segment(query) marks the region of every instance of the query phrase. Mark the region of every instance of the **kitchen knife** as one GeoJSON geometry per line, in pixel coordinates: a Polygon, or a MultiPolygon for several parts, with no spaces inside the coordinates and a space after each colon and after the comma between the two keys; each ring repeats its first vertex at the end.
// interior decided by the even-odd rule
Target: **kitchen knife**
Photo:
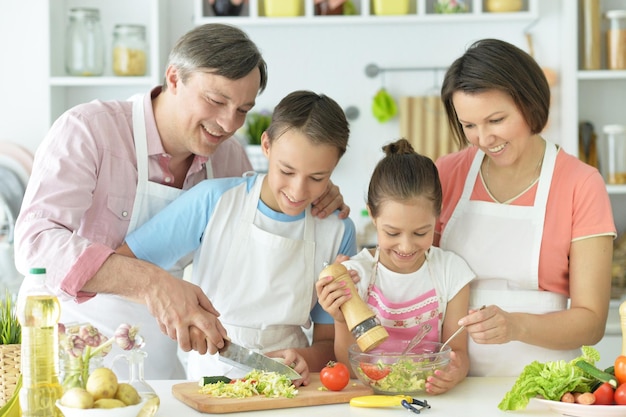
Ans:
{"type": "Polygon", "coordinates": [[[303,377],[290,367],[278,361],[234,343],[231,341],[226,341],[225,345],[219,352],[219,360],[249,372],[255,369],[260,371],[275,372],[286,376],[293,380],[301,379],[303,377]]]}

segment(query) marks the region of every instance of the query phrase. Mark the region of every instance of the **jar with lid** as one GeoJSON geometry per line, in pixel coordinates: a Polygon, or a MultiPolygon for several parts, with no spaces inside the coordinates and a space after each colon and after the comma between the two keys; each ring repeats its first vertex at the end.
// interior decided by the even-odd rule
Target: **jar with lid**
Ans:
{"type": "Polygon", "coordinates": [[[613,70],[618,69],[626,69],[626,10],[612,10],[606,12],[605,16],[609,20],[610,24],[606,34],[607,68],[613,70]]]}
{"type": "Polygon", "coordinates": [[[100,21],[100,14],[99,9],[91,8],[72,8],[69,12],[69,22],[66,33],[65,62],[66,71],[69,75],[80,76],[95,76],[102,75],[104,71],[105,51],[103,30],[100,21]]]}
{"type": "Polygon", "coordinates": [[[626,128],[621,125],[606,125],[603,129],[606,139],[604,143],[602,155],[604,160],[604,165],[603,169],[607,184],[626,184],[626,128]]]}
{"type": "Polygon", "coordinates": [[[147,60],[147,47],[145,26],[133,24],[117,24],[114,29],[113,40],[113,71],[115,75],[124,76],[142,76],[146,74],[147,60]]]}

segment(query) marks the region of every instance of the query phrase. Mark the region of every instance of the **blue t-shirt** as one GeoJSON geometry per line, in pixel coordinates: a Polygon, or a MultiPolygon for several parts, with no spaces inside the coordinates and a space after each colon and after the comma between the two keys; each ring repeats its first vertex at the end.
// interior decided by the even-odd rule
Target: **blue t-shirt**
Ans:
{"type": "MultiPolygon", "coordinates": [[[[219,212],[219,202],[226,193],[236,193],[237,199],[257,198],[250,196],[249,192],[257,180],[262,181],[263,176],[254,175],[249,177],[226,178],[206,180],[191,188],[126,238],[126,242],[137,258],[148,261],[165,269],[169,269],[183,257],[201,248],[206,228],[214,215],[239,216],[240,212],[219,212]]],[[[294,216],[274,211],[259,199],[255,223],[258,227],[278,235],[293,238],[303,238],[300,236],[293,237],[294,226],[303,222],[305,213],[294,216]]],[[[336,212],[326,220],[314,218],[315,222],[331,222],[343,230],[341,242],[334,242],[333,247],[338,248],[331,258],[325,257],[331,263],[338,254],[353,256],[356,252],[355,226],[350,219],[339,220],[336,212]]],[[[333,323],[332,318],[317,304],[312,312],[312,321],[319,323],[333,323]]],[[[221,246],[230,245],[229,237],[230,233],[219,236],[221,246]]],[[[316,242],[325,243],[327,236],[316,237],[316,242]]],[[[210,249],[202,252],[202,256],[212,256],[210,249]]]]}

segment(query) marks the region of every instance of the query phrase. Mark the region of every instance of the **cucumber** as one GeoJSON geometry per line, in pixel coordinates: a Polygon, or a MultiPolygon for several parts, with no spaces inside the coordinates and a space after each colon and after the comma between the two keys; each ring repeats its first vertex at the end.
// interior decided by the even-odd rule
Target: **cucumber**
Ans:
{"type": "Polygon", "coordinates": [[[600,369],[589,363],[584,360],[580,360],[575,363],[575,365],[594,378],[602,382],[608,382],[616,390],[618,383],[615,376],[600,369]]]}
{"type": "Polygon", "coordinates": [[[199,382],[199,386],[201,387],[205,385],[212,384],[220,382],[227,384],[231,382],[231,379],[227,377],[223,376],[204,376],[200,378],[199,382]]]}
{"type": "Polygon", "coordinates": [[[613,375],[615,374],[614,370],[614,366],[611,366],[607,368],[603,371],[605,372],[613,375]]]}

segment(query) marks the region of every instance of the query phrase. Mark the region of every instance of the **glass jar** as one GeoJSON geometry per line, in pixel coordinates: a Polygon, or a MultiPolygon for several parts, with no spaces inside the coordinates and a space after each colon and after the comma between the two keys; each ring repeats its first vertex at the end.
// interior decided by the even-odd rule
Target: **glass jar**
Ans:
{"type": "Polygon", "coordinates": [[[117,24],[114,29],[113,40],[113,71],[115,75],[124,76],[142,76],[146,74],[147,62],[147,47],[145,26],[141,25],[127,24],[117,24]]]}
{"type": "Polygon", "coordinates": [[[608,184],[626,184],[626,128],[621,125],[606,125],[603,129],[605,136],[604,150],[603,153],[605,163],[604,168],[605,177],[608,184]]]}
{"type": "Polygon", "coordinates": [[[612,70],[617,69],[626,69],[626,10],[612,10],[606,12],[605,16],[609,20],[610,25],[606,35],[607,57],[607,68],[612,70]]]}
{"type": "Polygon", "coordinates": [[[77,76],[95,76],[102,75],[104,71],[104,61],[105,51],[103,30],[100,21],[100,13],[98,9],[90,8],[72,8],[69,12],[69,23],[66,34],[65,61],[66,72],[70,75],[77,76]]]}
{"type": "Polygon", "coordinates": [[[128,362],[129,370],[129,378],[128,383],[136,389],[141,398],[145,403],[137,417],[154,417],[160,406],[160,399],[152,387],[146,381],[144,377],[144,363],[147,353],[140,349],[133,349],[127,353],[119,355],[114,359],[114,362],[121,359],[128,362]]]}
{"type": "Polygon", "coordinates": [[[518,12],[522,10],[523,6],[523,0],[486,0],[485,6],[486,12],[499,13],[518,12]]]}

